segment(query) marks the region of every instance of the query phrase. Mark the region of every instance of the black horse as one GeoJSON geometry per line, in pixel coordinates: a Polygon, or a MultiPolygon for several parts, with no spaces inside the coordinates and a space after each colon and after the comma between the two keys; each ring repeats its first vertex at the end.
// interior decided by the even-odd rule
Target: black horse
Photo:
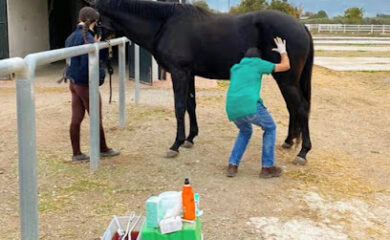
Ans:
{"type": "Polygon", "coordinates": [[[273,74],[284,98],[290,115],[288,134],[283,146],[289,149],[293,144],[295,139],[303,139],[301,149],[296,159],[296,163],[305,163],[307,153],[311,148],[308,120],[310,111],[311,79],[313,60],[313,44],[311,35],[304,25],[291,17],[276,11],[262,11],[239,15],[219,14],[210,13],[198,7],[186,4],[131,0],[97,0],[94,5],[101,15],[102,24],[108,29],[121,32],[134,42],[148,50],[162,67],[171,73],[175,100],[175,111],[177,122],[177,133],[175,141],[168,152],[167,156],[172,157],[177,155],[180,146],[191,147],[195,136],[199,133],[195,110],[196,106],[194,80],[195,75],[213,79],[229,79],[229,70],[234,64],[239,62],[248,48],[253,47],[259,48],[264,59],[273,62],[280,62],[280,55],[270,50],[274,47],[273,38],[277,36],[287,40],[287,49],[290,59],[291,69],[286,72],[273,74]],[[185,126],[184,117],[186,110],[189,114],[190,124],[189,136],[185,138],[185,126]]]}

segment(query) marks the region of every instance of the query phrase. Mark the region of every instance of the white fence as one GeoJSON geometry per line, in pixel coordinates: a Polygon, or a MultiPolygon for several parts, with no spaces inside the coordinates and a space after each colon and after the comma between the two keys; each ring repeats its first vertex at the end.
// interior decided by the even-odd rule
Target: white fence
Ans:
{"type": "MultiPolygon", "coordinates": [[[[91,170],[97,170],[100,158],[99,135],[99,95],[98,91],[99,73],[99,50],[111,46],[119,45],[119,100],[120,126],[124,127],[125,121],[125,46],[129,39],[124,37],[104,42],[84,45],[31,54],[27,55],[24,59],[20,58],[15,58],[0,60],[0,74],[8,74],[15,73],[16,81],[17,105],[18,151],[18,156],[19,162],[18,167],[19,173],[20,199],[20,214],[21,236],[21,240],[38,240],[38,227],[37,184],[36,161],[36,150],[34,84],[36,67],[42,65],[84,54],[88,54],[89,60],[89,91],[90,99],[89,103],[90,109],[90,144],[91,170]]],[[[135,53],[135,101],[137,104],[139,97],[139,48],[136,44],[135,53]]]]}
{"type": "Polygon", "coordinates": [[[390,25],[364,25],[342,24],[306,24],[306,25],[311,32],[324,33],[353,33],[374,34],[390,34],[390,25]]]}

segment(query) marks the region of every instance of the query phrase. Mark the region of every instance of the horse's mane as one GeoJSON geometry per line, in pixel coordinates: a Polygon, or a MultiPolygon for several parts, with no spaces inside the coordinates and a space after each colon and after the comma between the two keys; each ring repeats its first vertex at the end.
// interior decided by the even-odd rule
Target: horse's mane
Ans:
{"type": "Polygon", "coordinates": [[[99,10],[106,9],[112,12],[118,11],[119,12],[125,12],[129,13],[143,17],[154,19],[161,19],[165,20],[173,15],[180,14],[192,15],[197,16],[202,16],[210,14],[209,12],[198,7],[188,4],[183,4],[168,2],[161,2],[142,0],[97,0],[97,6],[99,10]]]}

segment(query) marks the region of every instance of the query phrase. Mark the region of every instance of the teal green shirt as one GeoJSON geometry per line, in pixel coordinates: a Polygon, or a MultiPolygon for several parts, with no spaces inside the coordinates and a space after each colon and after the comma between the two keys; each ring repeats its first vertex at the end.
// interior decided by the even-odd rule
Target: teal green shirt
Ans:
{"type": "Polygon", "coordinates": [[[263,74],[271,74],[275,67],[275,64],[258,58],[243,58],[240,63],[233,66],[230,71],[230,82],[226,99],[226,110],[229,120],[233,121],[237,119],[251,114],[255,114],[257,110],[257,102],[263,102],[260,96],[262,77],[263,74]]]}

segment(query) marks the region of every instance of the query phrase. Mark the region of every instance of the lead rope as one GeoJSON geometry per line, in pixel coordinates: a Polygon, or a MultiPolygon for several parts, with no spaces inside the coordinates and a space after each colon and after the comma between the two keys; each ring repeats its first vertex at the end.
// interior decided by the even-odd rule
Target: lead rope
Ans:
{"type": "Polygon", "coordinates": [[[112,100],[112,74],[113,74],[111,62],[113,55],[112,46],[110,45],[110,41],[107,41],[107,42],[109,46],[108,51],[109,51],[108,58],[108,67],[107,65],[109,76],[109,85],[110,89],[109,104],[111,104],[112,100]]]}

